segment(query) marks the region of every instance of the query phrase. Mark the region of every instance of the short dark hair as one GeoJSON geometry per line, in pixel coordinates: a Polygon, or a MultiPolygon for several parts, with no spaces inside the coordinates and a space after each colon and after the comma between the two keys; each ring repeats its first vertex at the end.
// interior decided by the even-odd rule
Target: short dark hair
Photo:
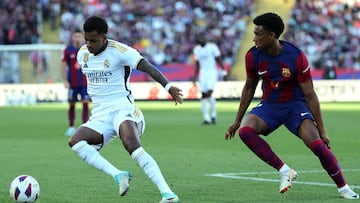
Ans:
{"type": "Polygon", "coordinates": [[[274,13],[264,13],[264,14],[257,16],[253,21],[254,24],[259,26],[263,26],[264,29],[268,31],[276,33],[275,34],[276,38],[279,38],[282,33],[284,30],[284,24],[282,19],[278,14],[274,13]]]}
{"type": "Polygon", "coordinates": [[[90,16],[85,22],[83,26],[84,33],[85,32],[91,32],[96,31],[100,34],[106,34],[108,31],[108,26],[106,20],[98,16],[90,16]]]}
{"type": "Polygon", "coordinates": [[[82,30],[81,29],[77,27],[77,29],[76,27],[73,31],[73,33],[82,33],[82,30]]]}

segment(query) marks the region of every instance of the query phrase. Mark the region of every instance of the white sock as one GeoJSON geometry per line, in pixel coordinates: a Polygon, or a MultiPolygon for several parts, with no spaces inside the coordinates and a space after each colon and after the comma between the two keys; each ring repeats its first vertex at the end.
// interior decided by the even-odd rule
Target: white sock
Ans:
{"type": "Polygon", "coordinates": [[[165,180],[161,172],[159,167],[154,159],[141,147],[138,148],[132,152],[131,157],[136,161],[146,174],[158,188],[161,193],[172,193],[172,192],[165,180]]]}
{"type": "Polygon", "coordinates": [[[340,192],[344,190],[350,189],[350,188],[347,183],[346,185],[340,188],[338,188],[338,192],[340,192]]]}
{"type": "Polygon", "coordinates": [[[72,146],[72,150],[80,156],[85,162],[99,170],[100,170],[113,177],[121,172],[121,171],[112,165],[111,163],[101,156],[99,152],[85,141],[81,141],[72,146]]]}
{"type": "Polygon", "coordinates": [[[216,99],[214,97],[210,97],[209,99],[210,103],[211,116],[212,118],[216,118],[217,117],[216,104],[216,99]]]}
{"type": "Polygon", "coordinates": [[[287,164],[284,164],[279,170],[279,171],[281,175],[286,173],[289,172],[290,168],[287,164]]]}
{"type": "Polygon", "coordinates": [[[208,105],[209,101],[208,98],[204,98],[202,99],[201,100],[201,106],[204,120],[210,122],[211,118],[210,120],[209,109],[208,105]]]}

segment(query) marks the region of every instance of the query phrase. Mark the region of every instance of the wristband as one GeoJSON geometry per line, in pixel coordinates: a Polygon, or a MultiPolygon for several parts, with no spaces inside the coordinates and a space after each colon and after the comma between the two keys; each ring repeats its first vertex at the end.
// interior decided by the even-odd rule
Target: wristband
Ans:
{"type": "Polygon", "coordinates": [[[222,70],[221,72],[221,76],[224,76],[222,77],[227,76],[227,74],[228,74],[226,70],[222,70]]]}
{"type": "Polygon", "coordinates": [[[165,88],[168,93],[172,85],[170,82],[166,84],[164,88],[165,88]]]}

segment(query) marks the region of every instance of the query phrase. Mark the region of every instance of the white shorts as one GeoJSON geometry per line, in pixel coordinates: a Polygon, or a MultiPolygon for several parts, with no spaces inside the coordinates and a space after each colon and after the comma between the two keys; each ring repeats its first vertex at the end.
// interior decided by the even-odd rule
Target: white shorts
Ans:
{"type": "Polygon", "coordinates": [[[102,115],[106,114],[108,116],[91,116],[87,122],[82,125],[95,131],[103,135],[103,143],[94,147],[99,150],[104,146],[111,142],[114,138],[118,137],[119,133],[119,127],[122,122],[126,120],[130,120],[135,122],[137,126],[138,131],[138,135],[139,139],[143,134],[145,129],[145,122],[143,114],[139,108],[132,106],[128,106],[128,108],[124,108],[113,111],[106,112],[102,112],[102,115]]]}
{"type": "Polygon", "coordinates": [[[217,78],[216,74],[202,74],[204,75],[200,75],[199,80],[200,92],[204,93],[209,91],[210,90],[214,90],[215,84],[217,82],[217,78]]]}

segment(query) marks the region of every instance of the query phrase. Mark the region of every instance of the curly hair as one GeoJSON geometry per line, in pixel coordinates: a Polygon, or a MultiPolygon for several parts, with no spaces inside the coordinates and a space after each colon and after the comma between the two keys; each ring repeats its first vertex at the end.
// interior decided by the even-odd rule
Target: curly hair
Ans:
{"type": "Polygon", "coordinates": [[[284,29],[284,24],[282,19],[278,14],[274,13],[264,13],[264,14],[257,16],[253,21],[254,24],[258,26],[263,26],[264,29],[268,31],[276,33],[275,34],[276,38],[279,38],[282,33],[283,33],[284,29]]]}
{"type": "Polygon", "coordinates": [[[107,34],[108,30],[108,26],[106,20],[98,16],[90,16],[85,22],[83,26],[84,33],[85,32],[89,32],[96,31],[100,34],[107,34]]]}

